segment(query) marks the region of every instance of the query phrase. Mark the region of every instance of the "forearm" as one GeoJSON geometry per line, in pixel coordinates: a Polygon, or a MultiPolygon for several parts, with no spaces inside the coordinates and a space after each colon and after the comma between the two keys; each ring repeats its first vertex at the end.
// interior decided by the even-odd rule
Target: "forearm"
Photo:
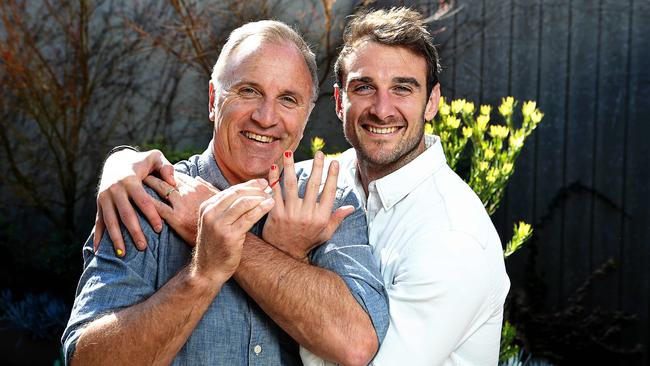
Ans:
{"type": "Polygon", "coordinates": [[[334,273],[293,259],[252,234],[248,234],[245,243],[239,268],[235,274],[235,278],[240,285],[260,306],[272,319],[299,343],[321,357],[344,364],[366,364],[377,351],[378,339],[369,316],[356,301],[343,280],[334,273]]]}
{"type": "Polygon", "coordinates": [[[112,314],[104,316],[90,323],[84,330],[77,342],[76,349],[71,361],[72,365],[157,364],[169,364],[183,345],[222,286],[223,282],[211,282],[195,273],[187,266],[147,300],[112,314]]]}

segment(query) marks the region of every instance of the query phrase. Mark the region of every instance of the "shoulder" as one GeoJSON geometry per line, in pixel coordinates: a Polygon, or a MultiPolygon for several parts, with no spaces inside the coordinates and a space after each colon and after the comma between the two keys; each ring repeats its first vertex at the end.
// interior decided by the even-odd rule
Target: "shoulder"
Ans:
{"type": "Polygon", "coordinates": [[[483,248],[487,245],[487,241],[494,229],[492,222],[480,199],[467,183],[460,178],[452,169],[445,165],[443,169],[438,170],[419,190],[418,195],[429,196],[427,201],[435,203],[432,207],[437,215],[447,223],[449,230],[471,237],[475,241],[483,248]]]}
{"type": "Polygon", "coordinates": [[[199,160],[201,155],[194,155],[185,160],[182,160],[174,164],[175,171],[194,177],[198,176],[199,172],[199,160]]]}

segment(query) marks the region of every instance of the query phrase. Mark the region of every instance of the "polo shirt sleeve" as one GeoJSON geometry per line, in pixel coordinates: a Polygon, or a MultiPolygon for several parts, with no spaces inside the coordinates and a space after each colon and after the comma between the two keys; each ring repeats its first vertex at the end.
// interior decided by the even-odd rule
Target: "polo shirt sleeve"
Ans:
{"type": "MultiPolygon", "coordinates": [[[[83,247],[84,268],[76,290],[76,294],[70,318],[62,336],[62,342],[66,363],[69,364],[71,358],[75,351],[77,341],[83,330],[84,326],[104,315],[109,314],[138,303],[148,298],[155,292],[157,279],[157,248],[159,241],[159,234],[155,233],[143,216],[139,215],[140,223],[149,247],[143,251],[139,251],[135,246],[130,236],[122,225],[122,233],[125,243],[126,254],[121,258],[114,253],[113,243],[105,230],[96,254],[93,250],[93,234],[88,238],[83,247]]],[[[163,233],[168,233],[167,225],[164,225],[163,233]]]]}
{"type": "Polygon", "coordinates": [[[389,319],[388,299],[380,273],[378,260],[375,259],[368,241],[368,235],[365,214],[358,199],[351,189],[338,188],[335,208],[351,204],[356,210],[344,219],[330,240],[312,251],[310,255],[310,263],[337,273],[344,280],[351,293],[363,309],[368,313],[377,334],[379,344],[381,344],[387,331],[389,319]]]}
{"type": "MultiPolygon", "coordinates": [[[[372,365],[391,365],[402,364],[406,358],[409,365],[442,365],[458,345],[462,343],[466,337],[475,331],[474,324],[481,322],[480,318],[491,316],[485,312],[493,308],[488,302],[490,290],[490,270],[485,260],[484,250],[478,242],[467,234],[451,231],[440,235],[440,239],[433,243],[429,239],[421,237],[405,238],[410,241],[406,251],[400,254],[400,271],[394,275],[393,282],[387,285],[387,290],[390,300],[390,326],[383,344],[374,360],[372,365]]],[[[489,342],[499,342],[499,336],[487,337],[489,342]]],[[[477,364],[469,360],[456,360],[462,364],[477,364]]],[[[493,344],[485,344],[486,349],[492,348],[493,344]]],[[[491,364],[496,364],[498,360],[493,360],[491,364]]]]}

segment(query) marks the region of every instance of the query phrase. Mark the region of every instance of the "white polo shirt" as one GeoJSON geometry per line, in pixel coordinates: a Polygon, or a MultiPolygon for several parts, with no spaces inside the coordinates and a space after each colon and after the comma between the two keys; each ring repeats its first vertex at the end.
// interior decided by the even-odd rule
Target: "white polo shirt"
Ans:
{"type": "MultiPolygon", "coordinates": [[[[438,136],[426,136],[427,150],[402,168],[369,184],[369,194],[366,201],[369,240],[379,264],[389,298],[390,322],[388,332],[372,365],[497,365],[498,361],[504,301],[510,285],[505,269],[503,253],[499,237],[480,200],[467,184],[448,167],[438,136]]],[[[354,185],[360,198],[366,198],[358,173],[355,149],[349,149],[339,157],[341,176],[350,185],[354,185]]]]}

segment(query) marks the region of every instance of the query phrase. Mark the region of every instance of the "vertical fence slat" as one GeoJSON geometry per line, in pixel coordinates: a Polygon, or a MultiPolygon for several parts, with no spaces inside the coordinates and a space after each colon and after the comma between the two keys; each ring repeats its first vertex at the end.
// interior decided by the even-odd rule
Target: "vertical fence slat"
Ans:
{"type": "Polygon", "coordinates": [[[538,128],[535,134],[537,144],[536,167],[536,215],[538,219],[545,218],[539,227],[537,240],[541,244],[539,253],[540,263],[546,267],[545,278],[550,288],[548,295],[549,304],[560,304],[562,287],[562,267],[558,265],[562,260],[562,239],[563,219],[561,211],[551,204],[563,186],[563,176],[565,105],[567,79],[569,22],[569,1],[544,1],[542,13],[542,37],[540,57],[540,87],[539,104],[546,114],[545,120],[538,128]]]}

